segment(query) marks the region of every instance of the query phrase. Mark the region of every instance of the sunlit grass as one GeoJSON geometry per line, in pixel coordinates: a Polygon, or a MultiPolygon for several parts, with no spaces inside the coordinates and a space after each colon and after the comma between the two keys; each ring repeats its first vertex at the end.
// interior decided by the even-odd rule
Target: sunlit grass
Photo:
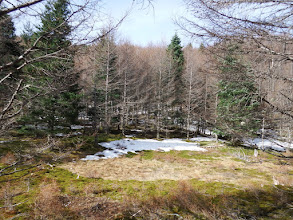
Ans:
{"type": "MultiPolygon", "coordinates": [[[[155,151],[145,151],[114,159],[94,161],[83,161],[71,162],[59,161],[57,166],[50,166],[43,163],[39,166],[10,175],[0,177],[0,208],[8,203],[17,204],[12,211],[5,208],[0,209],[0,216],[6,218],[12,217],[21,213],[26,213],[24,219],[29,219],[33,216],[42,216],[47,219],[61,218],[79,219],[81,214],[97,218],[106,219],[113,215],[117,219],[126,219],[136,214],[137,219],[168,219],[175,214],[185,219],[236,219],[253,217],[257,219],[289,219],[293,212],[289,205],[293,203],[292,192],[293,188],[292,167],[291,161],[277,158],[260,151],[258,157],[254,157],[254,150],[242,148],[235,148],[227,146],[208,148],[208,152],[178,151],[163,152],[155,151]],[[104,208],[97,211],[93,211],[97,205],[104,208]],[[7,199],[7,195],[11,197],[9,202],[7,199]]],[[[76,144],[83,143],[70,157],[76,160],[81,157],[75,157],[84,146],[85,153],[92,150],[93,137],[60,139],[61,146],[68,148],[74,148],[76,144]]],[[[110,135],[100,135],[100,141],[108,141],[122,138],[122,136],[110,135]]],[[[0,165],[0,169],[5,167],[11,158],[8,153],[0,165]]],[[[12,143],[11,148],[18,150],[22,143],[12,143]]],[[[25,152],[35,142],[30,142],[21,149],[25,152]]],[[[34,165],[34,161],[29,165],[23,165],[16,168],[20,169],[34,165]]],[[[9,152],[7,146],[1,145],[3,152],[9,152]]],[[[42,162],[42,155],[37,162],[42,162]]],[[[39,139],[37,143],[43,143],[39,139]]],[[[46,154],[51,154],[50,150],[46,154]]]]}

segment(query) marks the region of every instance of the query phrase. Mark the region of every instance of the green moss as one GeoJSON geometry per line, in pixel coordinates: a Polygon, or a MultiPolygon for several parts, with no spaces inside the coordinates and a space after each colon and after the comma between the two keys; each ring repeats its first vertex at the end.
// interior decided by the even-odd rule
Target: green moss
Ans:
{"type": "Polygon", "coordinates": [[[207,141],[201,141],[199,142],[200,146],[206,146],[211,144],[213,142],[207,141]]]}
{"type": "Polygon", "coordinates": [[[56,168],[52,170],[47,170],[45,174],[46,178],[56,179],[63,193],[68,194],[76,194],[77,191],[83,194],[86,188],[90,185],[92,189],[94,183],[95,188],[94,190],[97,196],[104,196],[117,199],[122,198],[123,194],[131,196],[143,198],[158,194],[167,194],[166,189],[169,184],[169,181],[164,182],[160,181],[149,182],[145,182],[133,180],[125,181],[115,181],[99,179],[91,178],[79,177],[77,180],[77,175],[70,172],[66,170],[60,168],[56,168]],[[157,186],[162,184],[165,186],[157,188],[157,186]],[[74,188],[74,192],[70,191],[74,188]],[[159,190],[163,188],[165,190],[159,190]]]}
{"type": "Polygon", "coordinates": [[[159,159],[163,161],[168,160],[171,158],[175,161],[180,159],[181,158],[191,160],[189,159],[196,160],[218,160],[220,156],[214,153],[213,154],[209,153],[202,152],[188,151],[176,151],[172,150],[168,152],[150,151],[147,150],[145,151],[140,152],[141,159],[150,160],[155,159],[159,159]]]}
{"type": "Polygon", "coordinates": [[[253,169],[244,169],[246,168],[240,169],[239,167],[239,170],[248,176],[253,177],[258,177],[263,178],[267,180],[271,180],[272,176],[271,178],[271,175],[265,172],[259,171],[261,170],[253,169]]]}
{"type": "Polygon", "coordinates": [[[223,147],[219,148],[219,151],[223,153],[234,153],[238,152],[245,153],[245,155],[250,156],[252,156],[254,153],[254,149],[243,147],[232,147],[226,146],[228,147],[223,147]]]}
{"type": "Polygon", "coordinates": [[[240,162],[244,162],[244,160],[237,158],[232,158],[233,161],[240,162]]]}
{"type": "MultiPolygon", "coordinates": [[[[182,216],[189,216],[191,210],[180,201],[195,199],[192,197],[188,198],[188,195],[197,196],[198,200],[203,201],[207,204],[224,209],[234,210],[237,215],[246,218],[249,216],[256,216],[270,219],[268,213],[272,216],[282,216],[282,219],[286,219],[289,215],[288,208],[284,207],[282,202],[278,200],[282,197],[287,196],[287,197],[282,199],[287,203],[293,200],[288,197],[292,191],[292,188],[281,187],[280,189],[269,186],[258,189],[244,190],[238,189],[234,184],[227,184],[220,182],[207,182],[194,179],[187,181],[191,185],[193,192],[186,191],[184,195],[184,199],[178,201],[173,199],[180,199],[180,192],[177,188],[183,185],[179,182],[170,180],[146,181],[138,181],[134,180],[122,181],[107,180],[91,178],[77,177],[77,175],[60,168],[51,169],[46,168],[42,170],[35,170],[34,174],[30,178],[30,191],[17,196],[14,199],[13,203],[24,202],[17,207],[17,211],[21,213],[25,212],[28,213],[33,209],[35,199],[39,191],[39,187],[42,182],[49,182],[56,180],[63,194],[74,196],[88,196],[87,189],[93,194],[89,196],[104,197],[124,202],[125,196],[147,202],[151,199],[157,197],[169,201],[160,205],[175,204],[169,207],[156,207],[160,208],[178,213],[182,216]],[[174,192],[179,193],[175,198],[174,192]]],[[[264,175],[255,169],[239,169],[235,172],[244,172],[250,175],[264,175]]],[[[25,189],[26,178],[21,178],[15,184],[23,184],[25,189]]],[[[150,152],[145,152],[147,157],[150,157],[150,152]]],[[[201,212],[196,214],[200,216],[201,212]]],[[[178,152],[171,152],[175,154],[178,152]]]]}
{"type": "Polygon", "coordinates": [[[227,147],[222,147],[218,149],[221,153],[226,153],[224,154],[231,152],[231,147],[229,147],[225,146],[227,147]]]}
{"type": "Polygon", "coordinates": [[[108,142],[122,139],[123,138],[122,134],[112,134],[100,133],[102,134],[98,134],[98,142],[108,142]]]}
{"type": "Polygon", "coordinates": [[[195,189],[202,193],[206,193],[213,196],[225,193],[229,193],[238,191],[236,186],[232,184],[225,183],[219,182],[209,182],[203,181],[196,179],[191,179],[193,180],[189,180],[189,181],[194,188],[195,189]]]}
{"type": "Polygon", "coordinates": [[[178,151],[176,152],[179,157],[188,159],[205,160],[215,160],[219,159],[219,155],[215,154],[207,153],[203,152],[187,151],[180,151],[178,152],[178,151]]]}
{"type": "Polygon", "coordinates": [[[137,153],[129,152],[125,155],[127,158],[132,158],[137,155],[137,153]]]}
{"type": "Polygon", "coordinates": [[[155,152],[156,154],[157,152],[149,150],[144,150],[146,151],[142,151],[140,154],[141,158],[146,160],[150,160],[154,159],[155,152]]]}
{"type": "MultiPolygon", "coordinates": [[[[70,137],[56,138],[56,143],[59,144],[47,150],[37,154],[34,153],[34,159],[48,161],[52,159],[50,155],[53,151],[54,154],[63,153],[69,151],[73,153],[68,157],[70,158],[65,158],[66,160],[74,158],[80,158],[86,155],[95,153],[104,150],[103,146],[94,147],[94,136],[79,136],[77,137],[70,137]]],[[[4,155],[10,152],[20,154],[32,153],[38,147],[43,145],[47,143],[47,138],[39,139],[33,138],[29,138],[25,136],[20,139],[15,139],[12,141],[0,144],[0,155],[4,155]]],[[[119,134],[115,135],[116,134],[106,134],[102,133],[104,134],[99,134],[98,138],[98,142],[106,142],[116,140],[123,138],[123,136],[119,134]]]]}
{"type": "Polygon", "coordinates": [[[197,143],[197,141],[193,141],[188,139],[184,140],[189,143],[197,143]]]}
{"type": "Polygon", "coordinates": [[[0,155],[4,155],[8,153],[9,152],[23,152],[25,149],[30,147],[31,146],[30,142],[26,141],[10,141],[12,142],[8,142],[0,144],[0,155]]]}
{"type": "Polygon", "coordinates": [[[263,219],[268,219],[276,213],[280,212],[280,211],[284,214],[284,218],[280,219],[285,219],[289,216],[291,211],[286,207],[286,203],[293,201],[292,195],[289,199],[290,191],[292,189],[285,188],[281,190],[280,189],[271,186],[264,188],[260,189],[256,188],[249,190],[240,191],[234,194],[232,194],[233,198],[239,198],[238,208],[240,208],[242,216],[257,216],[265,218],[263,219]]]}
{"type": "Polygon", "coordinates": [[[66,170],[59,168],[53,168],[55,169],[50,169],[46,170],[45,177],[51,179],[55,179],[59,185],[63,193],[69,193],[68,190],[71,186],[73,186],[77,189],[82,190],[85,185],[90,182],[91,182],[91,179],[82,177],[78,177],[78,175],[72,173],[66,170]]]}
{"type": "MultiPolygon", "coordinates": [[[[63,196],[67,195],[75,197],[103,197],[124,203],[126,197],[140,201],[150,202],[152,198],[159,198],[165,202],[159,203],[154,203],[158,209],[164,210],[165,213],[177,213],[186,218],[200,218],[204,219],[204,216],[198,211],[190,210],[188,206],[184,204],[184,199],[180,200],[180,181],[165,180],[151,181],[139,181],[133,180],[123,181],[81,177],[66,170],[59,168],[52,168],[48,166],[44,166],[22,171],[9,176],[4,176],[0,177],[0,190],[5,186],[5,181],[10,183],[12,188],[21,187],[21,193],[13,198],[13,203],[23,203],[15,208],[17,213],[33,213],[35,203],[35,199],[38,195],[42,183],[48,183],[54,180],[58,183],[63,196]],[[25,190],[29,179],[30,191],[25,190]],[[177,198],[173,193],[178,193],[177,198]]],[[[195,192],[196,197],[188,197],[189,190],[186,192],[187,200],[197,199],[207,201],[208,206],[224,210],[224,213],[233,212],[238,218],[273,219],[289,219],[293,212],[285,205],[293,203],[292,192],[293,188],[278,186],[274,187],[266,185],[260,189],[259,184],[253,185],[251,190],[243,190],[243,188],[236,185],[219,182],[207,182],[196,179],[192,179],[187,181],[195,192]]],[[[169,159],[178,159],[184,162],[188,160],[218,160],[237,152],[243,152],[248,156],[253,155],[253,150],[249,149],[232,147],[222,147],[206,152],[180,151],[161,152],[153,151],[144,151],[139,154],[141,158],[147,160],[158,159],[162,160],[169,159]]],[[[78,145],[81,145],[73,154],[89,151],[97,152],[98,148],[93,148],[93,137],[85,136],[80,137],[64,138],[58,139],[65,148],[74,148],[78,145]]],[[[37,144],[41,144],[44,140],[31,139],[29,142],[17,141],[0,145],[0,152],[24,152],[37,144]]],[[[242,173],[248,177],[254,177],[271,181],[271,175],[256,169],[238,168],[232,170],[225,170],[225,172],[231,172],[242,173]]],[[[113,135],[99,134],[99,141],[110,141],[122,138],[122,135],[113,135]]],[[[131,158],[137,154],[130,153],[125,156],[131,158]]],[[[4,206],[4,200],[0,198],[0,206],[4,206]]],[[[266,156],[265,152],[259,152],[260,156],[266,156]]],[[[278,162],[275,158],[269,162],[278,162]]],[[[0,164],[0,168],[6,167],[4,164],[0,164]]],[[[223,215],[223,219],[229,219],[227,216],[223,215]]],[[[17,168],[24,168],[29,166],[21,166],[17,168]]],[[[293,171],[288,171],[291,176],[293,171]]],[[[242,161],[234,157],[235,160],[242,161]]],[[[166,215],[166,219],[171,216],[166,215]]]]}

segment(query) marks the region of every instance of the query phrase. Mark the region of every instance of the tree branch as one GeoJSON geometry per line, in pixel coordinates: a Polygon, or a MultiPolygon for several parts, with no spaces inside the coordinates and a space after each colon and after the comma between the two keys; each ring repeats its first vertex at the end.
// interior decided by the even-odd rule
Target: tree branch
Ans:
{"type": "Polygon", "coordinates": [[[0,120],[3,119],[4,116],[11,106],[17,94],[21,87],[21,85],[23,81],[23,80],[22,78],[19,82],[19,83],[15,91],[10,99],[10,100],[6,106],[2,111],[0,115],[0,120]]]}
{"type": "Polygon", "coordinates": [[[35,0],[28,2],[24,3],[14,6],[11,8],[5,8],[0,10],[0,17],[12,12],[18,10],[34,5],[43,1],[45,0],[35,0]]]}
{"type": "Polygon", "coordinates": [[[275,110],[280,113],[289,117],[292,119],[293,119],[293,115],[287,112],[286,112],[278,107],[274,105],[264,98],[262,98],[262,100],[275,110]]]}

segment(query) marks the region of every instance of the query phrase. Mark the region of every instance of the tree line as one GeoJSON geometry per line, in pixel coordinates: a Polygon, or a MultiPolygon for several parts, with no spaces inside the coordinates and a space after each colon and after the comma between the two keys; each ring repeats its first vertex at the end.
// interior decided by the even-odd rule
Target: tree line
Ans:
{"type": "Polygon", "coordinates": [[[208,93],[206,83],[211,80],[203,76],[204,72],[200,69],[205,61],[201,54],[200,50],[193,48],[191,44],[184,48],[181,45],[180,39],[176,33],[168,45],[154,45],[146,47],[135,46],[126,41],[115,42],[115,38],[112,34],[107,36],[95,45],[85,46],[77,57],[79,69],[82,71],[83,92],[86,98],[84,100],[92,120],[100,122],[100,128],[107,132],[110,128],[121,130],[122,134],[125,134],[125,128],[130,125],[148,131],[156,131],[156,137],[168,136],[168,133],[177,129],[190,132],[192,125],[197,126],[198,129],[203,128],[208,116],[209,102],[208,93]],[[206,115],[201,113],[204,108],[206,109],[206,115]]]}
{"type": "Polygon", "coordinates": [[[44,13],[39,16],[41,23],[33,28],[27,28],[21,36],[16,36],[11,14],[15,10],[2,4],[0,20],[1,24],[0,91],[0,118],[2,131],[16,124],[46,125],[52,131],[59,126],[68,126],[79,123],[91,125],[93,133],[118,131],[125,135],[127,129],[135,128],[154,133],[157,138],[170,136],[171,132],[180,132],[188,138],[194,133],[203,133],[209,130],[218,135],[237,141],[246,136],[256,135],[261,128],[279,128],[283,131],[288,130],[287,135],[291,135],[292,106],[291,77],[292,73],[291,56],[291,42],[290,31],[283,35],[284,31],[291,28],[283,14],[288,14],[291,6],[282,2],[274,2],[284,13],[274,10],[273,5],[266,5],[271,1],[265,2],[252,1],[248,3],[227,1],[185,1],[194,18],[181,18],[178,23],[184,31],[201,39],[202,45],[196,49],[190,44],[183,47],[179,35],[175,34],[171,42],[143,47],[136,46],[125,40],[117,40],[115,32],[116,26],[105,27],[93,41],[73,43],[72,37],[80,26],[70,22],[71,17],[85,8],[86,4],[74,9],[68,0],[46,1],[44,13]],[[281,19],[270,20],[267,14],[254,18],[237,16],[240,7],[247,7],[250,3],[258,10],[264,7],[273,7],[270,13],[281,19]],[[195,13],[198,8],[202,8],[202,13],[195,13]],[[198,18],[207,22],[196,23],[198,18]]]}
{"type": "MultiPolygon", "coordinates": [[[[292,131],[292,70],[292,8],[293,6],[291,1],[277,1],[269,0],[263,1],[259,0],[245,1],[189,0],[185,0],[187,16],[183,16],[177,20],[177,24],[188,34],[195,39],[199,39],[206,45],[212,45],[210,52],[222,58],[231,52],[231,46],[238,47],[234,52],[234,56],[244,64],[246,64],[249,76],[254,81],[260,100],[260,108],[258,117],[262,122],[262,127],[275,129],[279,130],[281,135],[287,137],[291,142],[292,131]]],[[[233,71],[232,77],[240,75],[233,71]]]]}

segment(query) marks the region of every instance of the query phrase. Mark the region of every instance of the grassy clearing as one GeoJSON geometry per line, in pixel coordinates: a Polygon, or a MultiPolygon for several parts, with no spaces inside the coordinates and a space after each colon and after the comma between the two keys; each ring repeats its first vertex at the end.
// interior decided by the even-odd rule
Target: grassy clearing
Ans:
{"type": "MultiPolygon", "coordinates": [[[[253,150],[229,147],[209,148],[207,152],[173,151],[167,152],[145,151],[138,154],[130,154],[120,158],[96,161],[65,162],[78,158],[86,152],[98,149],[91,149],[93,137],[85,137],[84,139],[76,138],[66,138],[59,141],[57,147],[48,149],[40,154],[37,161],[21,165],[17,169],[29,168],[37,162],[42,165],[7,176],[0,176],[0,219],[7,219],[18,216],[16,219],[147,219],[268,219],[291,219],[292,215],[293,191],[292,161],[277,158],[260,151],[257,159],[253,155],[253,150]],[[71,153],[67,155],[68,160],[59,160],[57,167],[46,165],[45,155],[57,155],[66,154],[66,149],[71,149],[71,153]]],[[[9,151],[6,145],[5,156],[1,156],[0,169],[6,166],[17,157],[13,151],[9,151]]],[[[115,136],[100,135],[100,141],[107,141],[116,139],[121,137],[115,136]]],[[[34,146],[31,141],[29,146],[22,148],[23,152],[34,146]]],[[[47,143],[44,139],[35,143],[47,143]]],[[[16,143],[15,150],[20,149],[16,143]]]]}
{"type": "Polygon", "coordinates": [[[293,169],[290,161],[280,164],[280,160],[276,158],[273,161],[265,152],[260,152],[256,159],[253,155],[254,150],[239,148],[239,149],[224,147],[225,148],[211,149],[206,152],[175,151],[165,152],[147,151],[141,152],[137,155],[132,154],[125,157],[113,159],[94,161],[80,161],[76,163],[71,163],[63,164],[61,167],[85,177],[96,178],[100,178],[114,180],[128,180],[151,181],[162,179],[181,180],[194,178],[205,181],[218,181],[229,184],[236,184],[243,187],[252,184],[260,186],[273,184],[275,180],[281,185],[286,185],[293,186],[293,176],[289,174],[293,169]]]}
{"type": "MultiPolygon", "coordinates": [[[[1,190],[2,195],[11,195],[11,204],[22,203],[11,210],[1,209],[0,214],[4,219],[23,213],[27,214],[21,219],[29,219],[33,216],[46,219],[78,219],[82,216],[93,219],[174,219],[181,217],[185,219],[235,219],[256,217],[260,219],[290,219],[291,212],[290,205],[293,201],[291,188],[287,186],[276,186],[268,185],[261,188],[252,185],[248,188],[243,188],[233,184],[226,184],[222,182],[212,182],[193,179],[182,181],[163,180],[149,181],[126,180],[122,181],[82,177],[60,168],[41,167],[32,171],[33,175],[28,175],[20,181],[7,183],[1,190]],[[26,189],[28,181],[30,190],[26,189]]],[[[5,196],[1,196],[0,206],[7,204],[5,196]]]]}

